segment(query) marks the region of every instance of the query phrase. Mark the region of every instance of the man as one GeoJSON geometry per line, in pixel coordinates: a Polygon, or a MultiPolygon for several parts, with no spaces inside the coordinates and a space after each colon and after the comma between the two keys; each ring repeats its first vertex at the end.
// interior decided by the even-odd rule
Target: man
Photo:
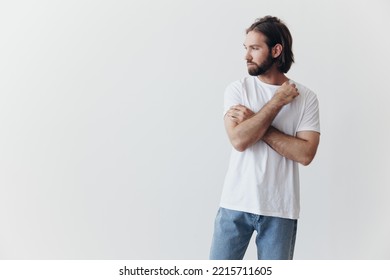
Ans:
{"type": "Polygon", "coordinates": [[[225,181],[220,205],[215,222],[215,226],[210,255],[210,259],[243,259],[246,250],[253,232],[257,231],[256,242],[258,259],[292,259],[293,257],[299,211],[299,183],[298,164],[307,165],[314,159],[319,142],[320,134],[318,102],[314,93],[304,86],[292,81],[285,75],[294,61],[292,50],[292,38],[287,26],[276,17],[267,16],[257,20],[247,29],[244,46],[246,50],[245,58],[250,76],[233,83],[226,89],[224,99],[225,110],[224,121],[227,133],[233,147],[229,166],[225,181]]]}

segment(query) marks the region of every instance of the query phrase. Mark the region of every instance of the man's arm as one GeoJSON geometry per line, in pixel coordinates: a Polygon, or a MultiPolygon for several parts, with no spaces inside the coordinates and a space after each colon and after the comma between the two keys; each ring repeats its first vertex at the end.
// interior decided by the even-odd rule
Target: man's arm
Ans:
{"type": "Polygon", "coordinates": [[[314,131],[304,131],[298,132],[296,137],[285,134],[282,132],[271,126],[267,131],[262,139],[266,143],[277,152],[281,155],[287,158],[300,163],[305,166],[311,163],[316,153],[319,144],[320,134],[314,131]]]}
{"type": "Polygon", "coordinates": [[[224,120],[227,133],[232,144],[235,149],[241,152],[248,148],[250,146],[262,139],[273,121],[284,105],[290,103],[295,97],[299,95],[295,85],[285,82],[278,90],[270,101],[258,112],[256,114],[249,109],[242,105],[233,106],[226,114],[224,120]]]}
{"type": "Polygon", "coordinates": [[[236,105],[231,108],[225,116],[224,120],[227,133],[232,144],[235,149],[241,152],[261,139],[264,135],[275,117],[280,110],[277,106],[265,105],[259,112],[255,114],[243,105],[236,105]]]}

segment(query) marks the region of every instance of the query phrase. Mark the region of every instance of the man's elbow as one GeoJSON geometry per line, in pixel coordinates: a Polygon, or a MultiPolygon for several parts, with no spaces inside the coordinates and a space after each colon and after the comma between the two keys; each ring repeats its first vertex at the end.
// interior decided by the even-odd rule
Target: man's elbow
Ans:
{"type": "Polygon", "coordinates": [[[313,154],[308,154],[303,157],[302,158],[299,162],[300,163],[304,166],[308,166],[313,160],[315,155],[315,153],[313,154]]]}
{"type": "Polygon", "coordinates": [[[239,140],[235,140],[234,142],[234,140],[230,143],[232,143],[233,148],[239,152],[243,152],[244,151],[248,148],[248,144],[244,142],[239,140]]]}
{"type": "Polygon", "coordinates": [[[304,166],[308,166],[312,161],[312,159],[306,158],[304,159],[303,159],[299,162],[304,166]]]}

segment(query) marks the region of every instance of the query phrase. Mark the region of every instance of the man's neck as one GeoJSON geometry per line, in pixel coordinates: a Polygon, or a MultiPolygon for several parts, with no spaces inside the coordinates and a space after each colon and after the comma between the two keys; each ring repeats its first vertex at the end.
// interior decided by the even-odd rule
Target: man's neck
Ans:
{"type": "Polygon", "coordinates": [[[262,75],[256,77],[262,81],[262,82],[273,85],[281,85],[285,82],[289,80],[284,74],[276,69],[272,68],[274,69],[271,69],[262,75]]]}

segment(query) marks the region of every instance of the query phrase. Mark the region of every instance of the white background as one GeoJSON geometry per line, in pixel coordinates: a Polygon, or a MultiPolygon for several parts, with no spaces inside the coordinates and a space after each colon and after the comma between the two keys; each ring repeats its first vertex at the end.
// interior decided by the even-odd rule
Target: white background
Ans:
{"type": "MultiPolygon", "coordinates": [[[[230,83],[246,75],[243,45],[246,28],[257,18],[269,14],[277,16],[286,22],[293,36],[296,62],[287,75],[316,92],[320,103],[322,137],[317,157],[309,167],[301,168],[301,192],[302,208],[295,253],[295,259],[390,259],[389,189],[390,157],[388,68],[390,64],[388,27],[390,23],[390,2],[385,0],[347,1],[173,1],[1,1],[0,9],[0,259],[207,259],[217,209],[230,153],[230,145],[224,131],[222,118],[224,89],[230,83]]],[[[246,257],[252,260],[256,255],[252,243],[246,257]]]]}

